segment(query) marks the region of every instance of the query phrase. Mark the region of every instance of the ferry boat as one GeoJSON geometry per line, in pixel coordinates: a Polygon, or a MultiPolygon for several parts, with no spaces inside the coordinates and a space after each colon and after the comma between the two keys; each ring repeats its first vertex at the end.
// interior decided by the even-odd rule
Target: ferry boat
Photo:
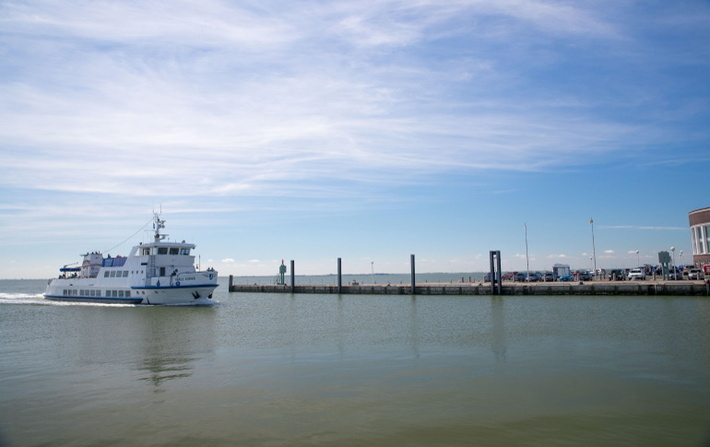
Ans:
{"type": "Polygon", "coordinates": [[[166,240],[167,235],[160,232],[166,225],[157,212],[153,220],[154,236],[153,242],[134,246],[127,257],[104,257],[100,252],[84,253],[81,267],[62,267],[58,278],[50,280],[44,295],[46,299],[64,301],[133,304],[157,305],[174,304],[210,304],[214,289],[218,286],[217,282],[218,272],[211,268],[201,272],[196,269],[194,263],[195,258],[191,251],[197,246],[184,242],[171,242],[166,240]]]}

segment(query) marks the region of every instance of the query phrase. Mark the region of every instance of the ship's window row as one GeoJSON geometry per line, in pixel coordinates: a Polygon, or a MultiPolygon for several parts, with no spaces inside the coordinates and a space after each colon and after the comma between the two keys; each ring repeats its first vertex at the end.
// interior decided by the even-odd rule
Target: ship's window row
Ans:
{"type": "Polygon", "coordinates": [[[100,297],[101,295],[101,290],[97,290],[87,289],[86,290],[82,289],[78,291],[80,296],[100,297]]]}
{"type": "Polygon", "coordinates": [[[129,275],[129,271],[125,270],[127,271],[105,271],[104,276],[104,277],[108,278],[109,277],[113,278],[114,277],[128,277],[129,275]]]}
{"type": "MultiPolygon", "coordinates": [[[[66,296],[99,297],[103,296],[102,295],[102,291],[97,289],[63,289],[63,295],[66,296]]],[[[131,298],[131,291],[127,290],[106,290],[104,296],[109,297],[124,298],[131,298]]]]}
{"type": "MultiPolygon", "coordinates": [[[[190,255],[190,248],[166,247],[157,247],[157,255],[190,255]]],[[[147,256],[151,254],[151,247],[147,247],[142,249],[141,253],[143,256],[147,256]]],[[[152,248],[155,250],[155,247],[152,248]]],[[[155,251],[152,252],[155,254],[155,251]]]]}
{"type": "Polygon", "coordinates": [[[118,290],[107,290],[106,292],[106,296],[109,297],[117,297],[121,298],[126,297],[128,298],[132,296],[130,291],[118,290]]]}

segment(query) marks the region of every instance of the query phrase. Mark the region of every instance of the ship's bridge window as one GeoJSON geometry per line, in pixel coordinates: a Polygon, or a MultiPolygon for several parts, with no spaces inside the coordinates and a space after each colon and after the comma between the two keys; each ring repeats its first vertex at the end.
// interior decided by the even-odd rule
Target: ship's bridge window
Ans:
{"type": "Polygon", "coordinates": [[[143,248],[142,251],[142,255],[146,256],[150,255],[150,248],[143,248]]]}
{"type": "Polygon", "coordinates": [[[166,247],[159,247],[158,250],[158,255],[164,255],[168,254],[168,248],[166,247]]]}
{"type": "Polygon", "coordinates": [[[190,253],[190,249],[188,248],[181,248],[180,251],[180,255],[189,255],[190,253]]]}
{"type": "Polygon", "coordinates": [[[179,249],[177,248],[170,248],[169,253],[171,255],[178,255],[179,253],[179,249]]]}

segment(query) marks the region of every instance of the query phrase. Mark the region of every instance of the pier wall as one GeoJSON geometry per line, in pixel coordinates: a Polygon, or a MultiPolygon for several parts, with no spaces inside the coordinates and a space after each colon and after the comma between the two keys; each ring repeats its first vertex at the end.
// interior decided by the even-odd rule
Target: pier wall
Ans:
{"type": "MultiPolygon", "coordinates": [[[[598,282],[579,283],[542,283],[530,284],[516,283],[502,284],[501,295],[627,295],[650,296],[710,296],[710,284],[699,281],[688,281],[666,282],[657,281],[631,282],[598,282]]],[[[230,279],[229,292],[265,293],[335,294],[415,295],[491,295],[491,286],[487,284],[470,283],[460,284],[436,284],[416,285],[413,293],[411,285],[340,285],[295,285],[291,286],[281,285],[234,285],[230,279]]]]}

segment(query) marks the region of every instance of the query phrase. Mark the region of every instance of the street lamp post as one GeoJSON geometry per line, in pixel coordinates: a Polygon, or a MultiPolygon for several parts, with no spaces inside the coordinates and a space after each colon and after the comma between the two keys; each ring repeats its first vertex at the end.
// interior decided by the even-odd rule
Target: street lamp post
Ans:
{"type": "Polygon", "coordinates": [[[640,261],[639,254],[639,250],[636,250],[637,258],[637,266],[641,267],[640,266],[640,261]]]}
{"type": "Polygon", "coordinates": [[[675,247],[672,246],[670,249],[672,254],[672,258],[671,273],[674,279],[677,279],[675,273],[675,247]]]}
{"type": "Polygon", "coordinates": [[[595,239],[594,234],[594,227],[593,218],[590,218],[590,223],[591,227],[593,252],[593,273],[595,279],[597,274],[596,255],[595,239]]]}

